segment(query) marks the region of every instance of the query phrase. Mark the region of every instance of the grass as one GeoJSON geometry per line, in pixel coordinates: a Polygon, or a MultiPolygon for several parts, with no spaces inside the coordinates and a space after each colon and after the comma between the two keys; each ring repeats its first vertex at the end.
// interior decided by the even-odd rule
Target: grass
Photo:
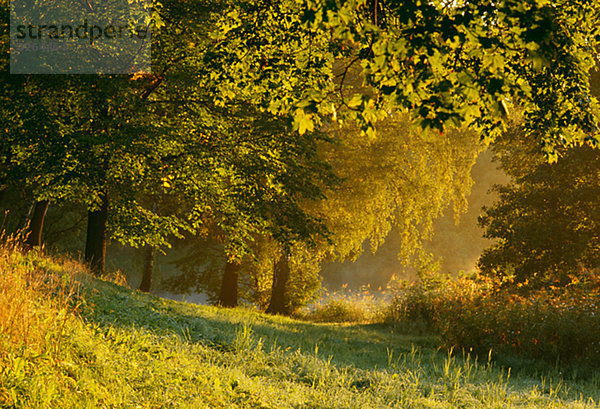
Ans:
{"type": "MultiPolygon", "coordinates": [[[[29,289],[26,283],[16,295],[30,302],[22,311],[34,311],[43,323],[51,317],[61,324],[37,328],[38,336],[27,340],[3,330],[0,336],[0,408],[11,408],[361,408],[596,408],[600,399],[600,376],[576,379],[549,367],[535,374],[525,372],[511,373],[491,362],[437,349],[439,338],[399,333],[384,325],[317,324],[270,316],[246,309],[221,309],[160,299],[113,283],[71,273],[64,269],[80,270],[77,266],[57,263],[38,256],[7,255],[12,253],[2,250],[7,263],[0,262],[0,280],[11,281],[25,269],[61,279],[53,287],[29,289]]],[[[11,304],[2,291],[0,305],[11,304]]]]}

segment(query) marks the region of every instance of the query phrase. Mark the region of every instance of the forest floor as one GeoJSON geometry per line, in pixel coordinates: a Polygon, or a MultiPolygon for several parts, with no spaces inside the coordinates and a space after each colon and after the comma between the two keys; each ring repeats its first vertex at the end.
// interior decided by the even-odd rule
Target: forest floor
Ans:
{"type": "Polygon", "coordinates": [[[438,349],[439,339],[434,336],[405,333],[384,325],[318,324],[271,316],[247,309],[222,309],[161,299],[110,282],[78,276],[79,290],[70,299],[67,315],[61,316],[60,337],[41,348],[13,347],[4,341],[0,345],[0,408],[307,408],[591,408],[600,407],[600,377],[591,372],[584,376],[550,367],[534,370],[521,362],[520,369],[512,371],[495,362],[438,349]]]}

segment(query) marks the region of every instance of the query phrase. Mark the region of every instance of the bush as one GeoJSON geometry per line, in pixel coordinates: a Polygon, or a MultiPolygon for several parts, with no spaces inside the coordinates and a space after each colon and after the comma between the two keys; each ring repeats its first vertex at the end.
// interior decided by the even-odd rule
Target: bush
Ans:
{"type": "Polygon", "coordinates": [[[326,291],[320,301],[307,310],[302,311],[298,314],[300,318],[318,322],[341,322],[368,323],[383,322],[387,312],[388,294],[384,292],[380,293],[372,293],[368,287],[364,287],[354,294],[349,290],[342,292],[337,292],[330,294],[326,291]]]}
{"type": "Polygon", "coordinates": [[[600,365],[600,323],[598,307],[600,300],[599,290],[583,286],[570,286],[564,289],[539,290],[528,295],[520,295],[497,291],[486,293],[474,299],[460,300],[449,300],[440,308],[439,327],[446,342],[464,348],[468,347],[480,352],[492,349],[502,352],[509,351],[532,357],[566,362],[584,359],[600,365]]]}
{"type": "Polygon", "coordinates": [[[325,304],[317,306],[307,317],[308,319],[319,322],[365,322],[366,316],[364,309],[360,306],[344,299],[332,299],[325,304]]]}
{"type": "Polygon", "coordinates": [[[390,317],[396,322],[425,322],[439,331],[447,347],[461,348],[485,355],[491,350],[500,353],[513,353],[533,358],[567,362],[584,359],[596,365],[600,365],[600,281],[591,274],[586,279],[562,288],[550,288],[522,294],[511,291],[490,280],[479,276],[439,279],[436,283],[428,279],[401,287],[390,307],[390,317]]]}
{"type": "Polygon", "coordinates": [[[442,296],[441,292],[445,291],[450,282],[449,276],[438,274],[422,274],[418,281],[410,282],[402,281],[397,283],[394,290],[394,296],[388,309],[387,318],[391,323],[406,324],[412,324],[417,323],[429,326],[433,326],[436,318],[437,310],[437,306],[442,296]]]}

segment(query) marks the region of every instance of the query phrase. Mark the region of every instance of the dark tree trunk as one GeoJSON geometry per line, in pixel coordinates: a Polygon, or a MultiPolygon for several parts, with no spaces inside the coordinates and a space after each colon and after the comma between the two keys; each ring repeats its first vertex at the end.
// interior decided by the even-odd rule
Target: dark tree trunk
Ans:
{"type": "Polygon", "coordinates": [[[290,310],[286,292],[288,282],[290,277],[289,256],[288,254],[283,254],[277,262],[274,267],[272,294],[270,303],[266,311],[268,313],[275,314],[288,315],[290,314],[290,310]]]}
{"type": "Polygon", "coordinates": [[[225,266],[222,282],[218,301],[218,305],[225,307],[236,307],[238,304],[238,282],[240,263],[238,262],[232,262],[228,260],[225,266]]]}
{"type": "Polygon", "coordinates": [[[0,206],[1,206],[5,196],[6,192],[6,187],[2,187],[4,188],[0,188],[0,206]]]}
{"type": "Polygon", "coordinates": [[[36,201],[34,206],[33,213],[30,219],[26,234],[25,244],[30,248],[37,247],[41,246],[42,240],[41,240],[44,223],[49,204],[49,200],[43,200],[41,201],[36,201]]]}
{"type": "MultiPolygon", "coordinates": [[[[150,292],[151,288],[154,267],[155,261],[155,254],[156,250],[154,246],[147,245],[145,248],[144,257],[144,262],[142,274],[142,278],[139,289],[144,292],[150,292]]],[[[155,215],[158,210],[158,204],[155,200],[152,207],[152,211],[155,215]]]]}
{"type": "Polygon", "coordinates": [[[88,222],[86,242],[85,253],[85,259],[94,274],[103,274],[105,266],[106,244],[106,227],[108,215],[108,200],[105,194],[102,194],[100,208],[96,210],[92,210],[88,211],[88,222]]]}
{"type": "Polygon", "coordinates": [[[154,267],[155,259],[155,246],[146,246],[144,254],[144,263],[141,283],[139,289],[144,292],[150,292],[154,267]]]}

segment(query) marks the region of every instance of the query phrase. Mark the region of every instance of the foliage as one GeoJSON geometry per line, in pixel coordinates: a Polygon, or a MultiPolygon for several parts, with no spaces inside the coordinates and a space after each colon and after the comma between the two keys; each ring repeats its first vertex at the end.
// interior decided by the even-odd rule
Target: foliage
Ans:
{"type": "MultiPolygon", "coordinates": [[[[204,239],[204,240],[194,237],[180,243],[175,247],[175,251],[182,254],[173,263],[180,273],[168,278],[161,282],[161,286],[168,291],[180,294],[187,294],[194,292],[205,294],[210,302],[215,305],[218,300],[218,296],[221,283],[221,278],[225,265],[225,253],[222,244],[216,240],[204,239]]],[[[242,289],[240,292],[240,299],[244,301],[246,292],[242,289]]]]}
{"type": "MultiPolygon", "coordinates": [[[[430,237],[434,220],[452,204],[457,214],[464,210],[471,183],[470,170],[483,146],[470,131],[452,129],[446,134],[411,130],[408,115],[400,115],[383,120],[376,140],[365,139],[355,127],[332,128],[325,130],[330,137],[317,145],[316,155],[331,166],[340,183],[323,188],[323,197],[318,200],[303,200],[299,202],[301,209],[316,220],[320,220],[328,232],[327,236],[314,239],[315,247],[296,241],[291,248],[291,277],[287,292],[290,310],[295,310],[313,299],[319,284],[320,263],[327,259],[354,259],[366,248],[375,251],[394,226],[399,229],[402,244],[400,258],[403,263],[418,263],[423,242],[430,237]]],[[[278,258],[282,247],[268,237],[255,235],[249,245],[251,252],[243,261],[244,285],[250,284],[253,295],[248,299],[262,307],[268,303],[273,266],[278,258]]],[[[200,284],[199,289],[208,290],[208,294],[218,294],[218,287],[202,285],[217,282],[204,271],[201,279],[180,277],[180,284],[196,282],[200,284]]],[[[201,274],[190,270],[201,264],[196,261],[186,273],[201,274]]]]}
{"type": "MultiPolygon", "coordinates": [[[[210,13],[223,6],[217,3],[210,7],[194,1],[153,4],[153,73],[112,76],[9,76],[8,71],[8,48],[2,54],[0,116],[3,138],[0,144],[0,187],[26,188],[28,200],[51,199],[62,205],[66,200],[96,211],[102,197],[109,197],[109,232],[112,238],[132,247],[150,246],[165,249],[186,232],[203,232],[210,226],[221,233],[229,257],[242,257],[252,234],[267,232],[281,242],[308,240],[324,231],[319,223],[301,211],[295,202],[319,198],[321,182],[327,186],[328,168],[315,158],[314,145],[320,138],[318,133],[310,132],[301,137],[290,138],[291,122],[287,118],[257,111],[243,99],[216,107],[207,89],[200,84],[206,73],[202,55],[207,38],[205,33],[211,22],[210,13]]],[[[1,2],[3,15],[8,13],[8,2],[1,2]]]]}
{"type": "Polygon", "coordinates": [[[322,146],[322,155],[331,164],[333,172],[341,179],[340,185],[325,192],[326,200],[311,203],[307,206],[310,212],[323,221],[330,232],[329,241],[319,243],[317,250],[322,258],[342,260],[355,258],[367,247],[374,252],[385,239],[393,227],[398,229],[401,240],[400,260],[406,264],[417,256],[424,241],[430,237],[435,219],[452,204],[456,213],[460,214],[466,207],[466,200],[472,184],[470,172],[478,154],[483,148],[473,133],[463,129],[452,129],[443,134],[432,131],[419,131],[411,128],[408,115],[392,116],[381,122],[377,138],[365,139],[355,127],[349,126],[329,131],[336,136],[337,144],[322,146]]]}
{"type": "Polygon", "coordinates": [[[394,224],[402,229],[404,259],[413,256],[431,231],[432,220],[450,203],[460,208],[470,182],[467,175],[478,136],[453,130],[471,128],[490,138],[499,133],[510,105],[523,107],[527,131],[536,130],[547,155],[556,154],[557,146],[596,142],[598,105],[589,88],[589,70],[593,65],[599,30],[597,4],[578,0],[473,2],[400,2],[355,0],[339,2],[303,0],[208,2],[194,0],[153,3],[153,73],[112,76],[9,76],[8,1],[2,1],[0,129],[0,187],[20,188],[29,200],[47,199],[95,211],[107,197],[111,238],[134,247],[148,246],[165,249],[185,234],[213,234],[223,243],[227,259],[238,261],[248,254],[256,236],[265,235],[287,251],[295,246],[296,274],[292,274],[293,308],[306,302],[317,287],[316,266],[323,258],[350,258],[361,252],[366,239],[374,250],[394,224]],[[336,163],[336,152],[327,148],[330,133],[337,132],[345,157],[336,163]],[[347,180],[336,197],[328,162],[347,180]],[[370,168],[350,165],[356,152],[370,159],[370,168]],[[428,131],[409,133],[408,114],[428,131]],[[309,245],[319,247],[314,256],[305,255],[309,245]],[[378,192],[367,201],[369,189],[378,192]],[[327,241],[328,228],[336,238],[327,241]]]}
{"type": "MultiPolygon", "coordinates": [[[[320,266],[313,247],[297,241],[290,249],[289,265],[290,274],[285,291],[288,311],[293,312],[315,300],[321,287],[320,266]]],[[[257,238],[252,245],[252,257],[247,257],[241,269],[246,273],[245,282],[249,291],[247,300],[262,309],[266,309],[271,301],[274,270],[275,265],[281,256],[281,245],[266,236],[257,238]]]]}
{"type": "MultiPolygon", "coordinates": [[[[355,127],[349,126],[337,129],[333,127],[326,130],[332,139],[319,143],[317,154],[331,166],[331,170],[340,180],[335,186],[324,189],[322,200],[301,202],[302,209],[316,219],[321,220],[329,235],[315,240],[315,247],[297,241],[290,249],[291,276],[287,291],[289,309],[294,311],[313,300],[320,285],[319,271],[324,260],[336,260],[355,259],[366,247],[374,252],[394,226],[399,229],[402,242],[400,258],[403,263],[418,263],[423,242],[430,236],[434,220],[452,203],[457,214],[464,209],[471,185],[470,170],[482,146],[470,132],[454,129],[444,134],[411,130],[408,116],[399,115],[383,121],[377,139],[365,139],[355,127]]],[[[249,272],[258,304],[263,307],[268,299],[269,285],[272,281],[272,268],[282,251],[277,244],[263,237],[256,238],[252,246],[254,257],[247,260],[245,270],[249,272]]]]}
{"type": "Polygon", "coordinates": [[[501,354],[509,352],[538,359],[565,363],[585,360],[589,365],[600,366],[600,288],[597,278],[590,274],[590,279],[567,287],[563,289],[540,290],[525,296],[499,291],[484,293],[478,296],[467,294],[445,300],[438,318],[438,323],[446,343],[462,348],[470,348],[479,353],[491,350],[501,354]]]}
{"type": "MultiPolygon", "coordinates": [[[[180,293],[187,293],[191,291],[196,291],[207,295],[210,302],[214,304],[218,301],[226,255],[223,244],[213,238],[201,241],[196,238],[185,241],[184,255],[176,260],[175,264],[181,273],[167,279],[162,285],[168,290],[180,293]]],[[[242,257],[239,274],[239,300],[243,303],[257,307],[262,310],[266,309],[270,301],[273,281],[273,273],[274,265],[280,256],[280,244],[267,235],[254,235],[248,245],[248,253],[242,257]]],[[[321,285],[318,263],[306,260],[313,257],[312,250],[297,243],[290,261],[291,274],[286,292],[291,311],[296,310],[314,299],[321,285]]]]}
{"type": "Polygon", "coordinates": [[[597,3],[575,0],[550,1],[545,0],[459,1],[408,2],[353,0],[334,2],[319,0],[280,0],[275,2],[236,2],[216,19],[215,28],[209,32],[213,40],[207,50],[207,63],[213,73],[207,84],[224,103],[241,95],[261,109],[273,113],[294,116],[294,127],[300,133],[330,123],[349,119],[358,120],[366,134],[373,136],[373,124],[391,112],[409,111],[424,128],[434,128],[441,131],[451,126],[464,125],[478,129],[489,139],[500,133],[510,104],[524,108],[528,131],[536,132],[546,154],[552,157],[557,146],[597,141],[598,102],[589,92],[589,70],[594,67],[599,32],[597,3]],[[345,89],[348,70],[360,66],[363,91],[352,93],[345,89]]]}
{"type": "Polygon", "coordinates": [[[567,285],[572,277],[600,267],[600,205],[597,199],[600,193],[600,155],[598,151],[585,146],[567,149],[556,163],[548,164],[541,155],[536,153],[537,141],[524,132],[517,120],[511,130],[495,143],[493,150],[502,167],[514,180],[511,184],[494,187],[499,196],[496,202],[484,210],[479,222],[485,230],[485,237],[498,240],[495,244],[484,251],[478,263],[479,268],[487,275],[520,283],[532,288],[551,285],[567,285]]]}
{"type": "MultiPolygon", "coordinates": [[[[435,351],[435,339],[398,334],[378,326],[346,326],[305,323],[286,318],[268,316],[244,309],[225,310],[164,300],[96,279],[81,277],[81,289],[75,300],[80,306],[77,314],[70,313],[65,324],[60,348],[54,356],[47,349],[35,354],[29,348],[3,347],[3,360],[0,369],[0,405],[19,408],[141,407],[216,407],[239,408],[249,407],[276,408],[308,407],[315,408],[386,408],[431,407],[441,408],[522,407],[532,409],[550,407],[595,408],[600,399],[597,374],[585,379],[574,380],[548,367],[536,375],[508,374],[491,363],[480,362],[468,356],[455,356],[435,351]]],[[[52,261],[31,253],[30,260],[55,274],[66,274],[73,266],[60,267],[52,261]]],[[[29,294],[28,300],[38,302],[52,294],[29,294]]]]}
{"type": "Polygon", "coordinates": [[[394,295],[390,303],[387,318],[390,322],[398,324],[423,324],[430,328],[434,328],[438,317],[439,302],[448,294],[453,282],[452,278],[448,275],[424,272],[420,272],[419,277],[416,281],[412,282],[402,281],[392,281],[391,285],[393,289],[394,295]]]}
{"type": "Polygon", "coordinates": [[[332,299],[324,304],[314,308],[307,317],[310,320],[318,322],[346,322],[361,323],[366,321],[365,313],[363,309],[358,305],[343,299],[332,299]]]}
{"type": "Polygon", "coordinates": [[[315,300],[318,297],[321,286],[320,265],[318,264],[314,249],[306,246],[296,245],[290,259],[290,277],[286,291],[289,310],[293,312],[315,300]]]}

